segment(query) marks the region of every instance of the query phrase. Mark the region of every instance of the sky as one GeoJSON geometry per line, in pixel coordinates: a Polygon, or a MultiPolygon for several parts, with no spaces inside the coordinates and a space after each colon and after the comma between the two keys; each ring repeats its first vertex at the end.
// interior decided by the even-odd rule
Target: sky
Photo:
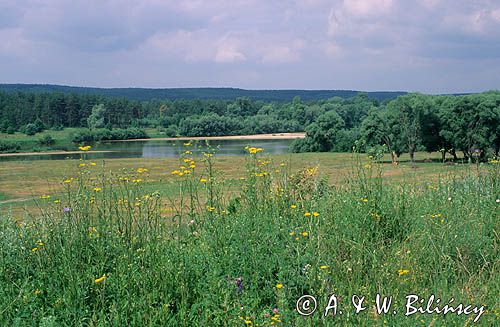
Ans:
{"type": "Polygon", "coordinates": [[[236,87],[250,89],[342,89],[372,91],[413,91],[431,93],[477,92],[500,88],[500,0],[305,0],[301,1],[237,0],[228,1],[214,0],[97,0],[0,0],[0,83],[32,83],[103,87],[236,87]]]}

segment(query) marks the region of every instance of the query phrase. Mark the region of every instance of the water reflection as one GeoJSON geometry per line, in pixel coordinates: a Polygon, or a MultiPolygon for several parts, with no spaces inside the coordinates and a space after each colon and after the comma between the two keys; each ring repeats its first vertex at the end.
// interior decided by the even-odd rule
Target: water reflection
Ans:
{"type": "MultiPolygon", "coordinates": [[[[97,153],[92,151],[87,154],[87,158],[92,159],[121,158],[159,158],[178,157],[178,155],[187,149],[182,145],[187,141],[173,141],[149,140],[147,141],[113,142],[104,142],[93,145],[92,150],[99,151],[110,151],[97,153]]],[[[274,140],[210,140],[210,146],[218,148],[218,155],[223,156],[237,156],[245,154],[245,146],[249,145],[264,148],[267,154],[279,154],[288,153],[290,145],[293,140],[287,139],[276,139],[274,140]]],[[[0,157],[0,161],[19,161],[42,160],[53,160],[76,159],[80,158],[80,154],[65,154],[31,155],[26,156],[22,155],[0,157]]],[[[206,150],[206,146],[204,141],[193,142],[194,146],[191,151],[200,153],[206,150]]]]}

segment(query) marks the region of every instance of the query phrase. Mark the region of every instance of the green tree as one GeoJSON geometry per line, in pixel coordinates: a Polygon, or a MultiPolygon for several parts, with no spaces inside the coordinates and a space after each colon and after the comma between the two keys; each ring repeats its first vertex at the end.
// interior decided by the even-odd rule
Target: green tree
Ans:
{"type": "Polygon", "coordinates": [[[87,124],[89,128],[89,129],[100,128],[104,127],[105,125],[104,118],[106,111],[106,107],[105,109],[104,104],[93,105],[90,116],[87,119],[87,124]]]}

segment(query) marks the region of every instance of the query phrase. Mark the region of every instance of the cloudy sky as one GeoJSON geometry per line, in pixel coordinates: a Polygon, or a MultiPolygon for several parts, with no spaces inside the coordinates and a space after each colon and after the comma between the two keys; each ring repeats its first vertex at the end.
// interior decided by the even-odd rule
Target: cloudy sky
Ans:
{"type": "Polygon", "coordinates": [[[480,91],[500,88],[500,0],[313,0],[291,1],[247,0],[177,0],[0,0],[0,83],[43,83],[106,87],[170,87],[223,86],[256,89],[335,89],[420,91],[430,93],[480,91]]]}

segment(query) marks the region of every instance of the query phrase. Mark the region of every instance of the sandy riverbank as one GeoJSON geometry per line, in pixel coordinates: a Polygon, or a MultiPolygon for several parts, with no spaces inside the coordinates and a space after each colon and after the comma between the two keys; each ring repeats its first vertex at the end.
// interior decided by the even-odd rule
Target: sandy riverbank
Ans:
{"type": "Polygon", "coordinates": [[[146,141],[151,140],[174,141],[179,140],[183,141],[192,140],[261,140],[284,139],[296,139],[305,137],[305,133],[277,133],[273,134],[264,134],[246,135],[224,136],[197,137],[193,137],[163,138],[138,139],[120,140],[116,140],[112,142],[123,142],[146,141]]]}

